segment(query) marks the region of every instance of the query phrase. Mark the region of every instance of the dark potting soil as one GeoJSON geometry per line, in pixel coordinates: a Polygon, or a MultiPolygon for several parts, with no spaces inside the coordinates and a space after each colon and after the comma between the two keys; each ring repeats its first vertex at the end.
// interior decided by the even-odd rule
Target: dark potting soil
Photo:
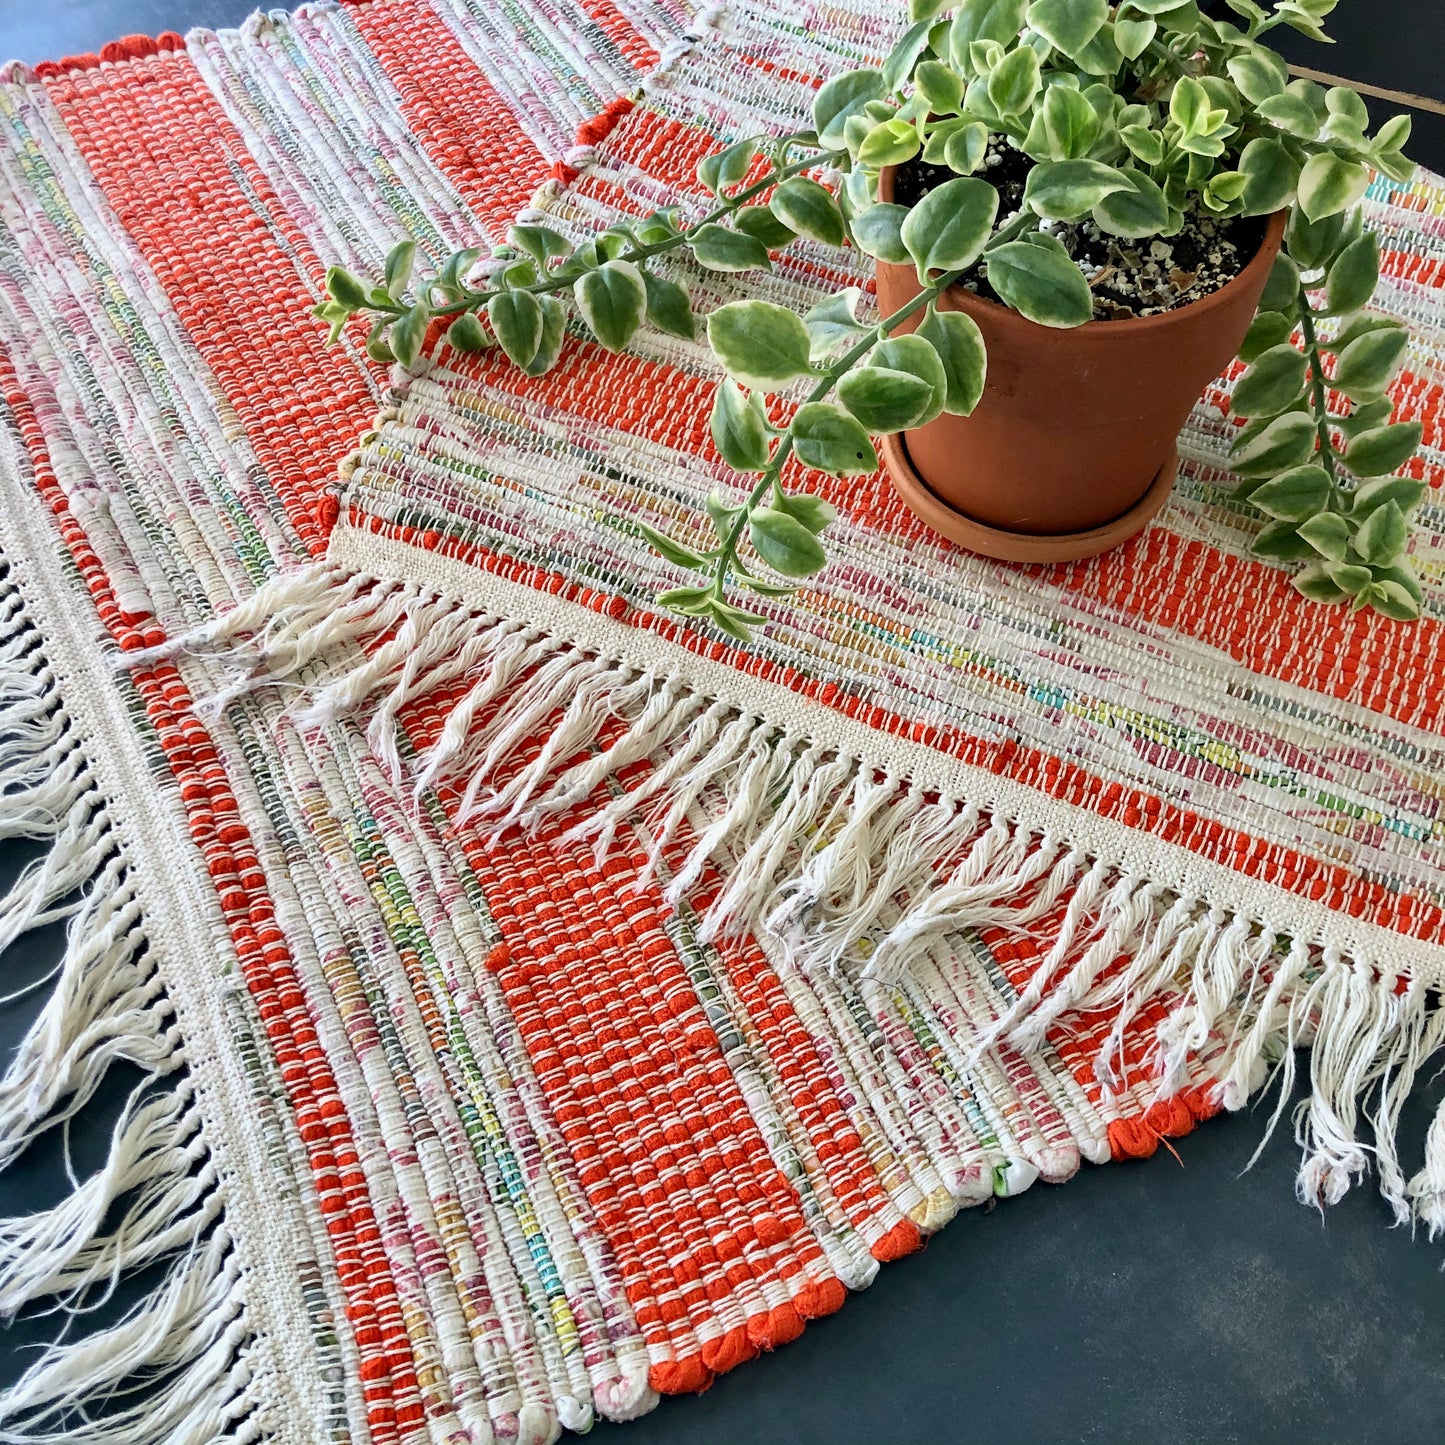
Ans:
{"type": "MultiPolygon", "coordinates": [[[[1154,315],[1193,302],[1221,288],[1242,271],[1259,249],[1266,229],[1263,217],[1217,218],[1196,207],[1186,212],[1182,229],[1175,236],[1134,240],[1103,233],[1089,216],[1075,223],[1043,221],[1040,228],[1057,237],[1079,266],[1093,291],[1095,319],[1126,319],[1154,315]]],[[[1018,211],[1032,160],[1001,138],[993,137],[979,174],[1000,192],[1000,222],[1018,211]]],[[[894,185],[894,201],[910,207],[932,190],[955,177],[953,170],[914,159],[897,169],[894,185]]],[[[983,276],[961,283],[987,298],[998,299],[983,276]]]]}

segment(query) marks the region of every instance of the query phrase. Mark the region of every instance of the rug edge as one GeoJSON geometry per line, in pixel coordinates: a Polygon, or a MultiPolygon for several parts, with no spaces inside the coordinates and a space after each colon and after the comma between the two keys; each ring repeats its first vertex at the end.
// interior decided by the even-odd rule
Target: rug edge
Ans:
{"type": "Polygon", "coordinates": [[[492,614],[568,638],[587,654],[643,670],[681,676],[706,696],[730,703],[739,713],[757,713],[787,731],[800,730],[820,743],[930,791],[962,797],[1027,828],[1061,835],[1091,856],[1232,914],[1243,913],[1283,934],[1307,936],[1312,943],[1368,960],[1384,972],[1409,972],[1433,987],[1445,987],[1445,958],[1438,946],[1344,914],[1264,880],[1246,878],[1175,843],[1143,833],[959,759],[948,757],[928,745],[875,729],[782,684],[746,674],[586,606],[536,590],[405,541],[349,526],[343,516],[332,531],[325,562],[361,575],[416,585],[481,614],[492,614]]]}
{"type": "MultiPolygon", "coordinates": [[[[317,1364],[295,1266],[306,1250],[293,1247],[283,1259],[274,1204],[252,1165],[268,1151],[247,1105],[254,1089],[230,1040],[224,1004],[240,987],[220,988],[207,970],[213,956],[195,943],[214,934],[199,903],[213,887],[174,796],[160,803],[140,788],[153,775],[95,613],[57,564],[63,546],[40,499],[25,486],[21,468],[0,467],[0,494],[8,501],[0,547],[25,621],[41,640],[36,654],[56,679],[56,690],[115,833],[114,852],[134,880],[145,944],[154,959],[153,973],[173,1009],[174,1026],[148,1042],[168,1052],[167,1067],[186,1070],[174,1097],[195,1096],[180,1112],[200,1116],[189,1152],[202,1140],[216,1172],[211,1206],[202,1200],[203,1223],[189,1249],[158,1250],[167,1232],[128,1241],[112,1270],[118,1279],[159,1259],[175,1266],[136,1307],[154,1321],[198,1280],[180,1269],[208,1249],[213,1267],[206,1304],[237,1309],[233,1319],[196,1358],[198,1398],[184,1398],[185,1370],[135,1411],[137,1430],[153,1419],[179,1427],[208,1419],[216,1437],[288,1439],[306,1445],[309,1424],[324,1418],[326,1389],[317,1364]],[[194,1068],[203,1051],[207,1070],[194,1068]]],[[[104,1399],[114,1380],[115,1356],[85,1357],[120,1328],[81,1336],[40,1360],[26,1379],[46,1368],[74,1406],[104,1399]]],[[[121,1168],[139,1130],[116,1127],[107,1164],[52,1210],[32,1220],[56,1219],[97,1179],[121,1168]]],[[[36,1394],[21,1381],[0,1399],[6,1423],[36,1394]]],[[[68,1244],[79,1250],[104,1239],[98,1214],[89,1229],[68,1229],[68,1244]]],[[[53,1111],[32,1120],[17,1138],[21,1147],[66,1113],[53,1111]]],[[[16,1250],[5,1262],[23,1282],[26,1259],[16,1250]]],[[[85,942],[68,929],[68,944],[85,962],[85,942]]],[[[176,1339],[164,1334],[150,1344],[175,1347],[176,1339]]],[[[62,1002],[63,975],[49,1005],[62,1002]]],[[[126,1108],[132,1126],[146,1113],[126,1108]]],[[[36,1300],[54,1292],[43,1288],[31,1292],[36,1300]]],[[[84,886],[106,882],[102,872],[84,886]]]]}

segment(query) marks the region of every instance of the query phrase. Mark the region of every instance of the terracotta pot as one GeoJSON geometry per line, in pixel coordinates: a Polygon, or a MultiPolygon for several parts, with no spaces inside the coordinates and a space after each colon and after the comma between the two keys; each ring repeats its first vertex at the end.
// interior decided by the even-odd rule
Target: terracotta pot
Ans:
{"type": "MultiPolygon", "coordinates": [[[[1094,321],[1073,329],[1046,328],[954,285],[943,294],[938,305],[967,313],[978,323],[989,352],[985,394],[969,418],[945,414],[885,446],[885,458],[896,486],[923,519],[975,551],[1019,561],[1053,561],[1096,554],[1136,533],[1165,502],[1177,463],[1176,437],[1202,391],[1233,359],[1253,316],[1283,236],[1285,214],[1270,216],[1261,249],[1236,278],[1203,299],[1161,315],[1124,321],[1094,321]]],[[[900,308],[921,290],[913,266],[877,263],[878,305],[883,316],[900,308]]],[[[879,195],[892,199],[893,172],[882,172],[879,195]]],[[[921,311],[899,329],[911,330],[923,316],[921,311]]]]}

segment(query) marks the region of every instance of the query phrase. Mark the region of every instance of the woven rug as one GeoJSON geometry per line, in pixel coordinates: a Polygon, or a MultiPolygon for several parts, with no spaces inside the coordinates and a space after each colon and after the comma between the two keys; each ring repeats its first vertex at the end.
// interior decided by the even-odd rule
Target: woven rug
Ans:
{"type": "MultiPolygon", "coordinates": [[[[1425,504],[1416,545],[1426,616],[1415,626],[1310,605],[1247,550],[1255,522],[1228,494],[1228,377],[1204,397],[1185,434],[1174,500],[1145,535],[1095,561],[1039,570],[990,563],[945,544],[903,509],[883,477],[809,482],[838,505],[829,566],[747,646],[655,609],[647,599],[675,579],[635,526],[699,530],[702,497],[731,480],[705,437],[714,368],[703,348],[655,335],[614,358],[574,335],[545,379],[441,351],[409,375],[367,361],[360,332],[329,351],[310,313],[330,261],[370,274],[405,235],[431,264],[530,215],[577,235],[696,191],[695,161],[737,136],[794,127],[822,74],[887,50],[903,20],[892,0],[758,1],[692,12],[679,0],[378,0],[254,18],[242,31],[141,39],[0,77],[0,773],[0,831],[49,845],[0,905],[0,944],[68,913],[68,948],[51,996],[0,1086],[0,1165],[83,1105],[122,1059],[151,1076],[125,1106],[107,1164],[51,1212],[0,1224],[0,1311],[45,1299],[82,1307],[128,1272],[167,1261],[161,1281],[121,1325],[87,1334],[83,1316],[0,1402],[5,1437],[100,1441],[533,1442],[641,1412],[795,1336],[965,1207],[1135,1154],[1305,1067],[1299,1194],[1328,1204],[1370,1169],[1399,1221],[1445,1229],[1445,1117],[1424,1141],[1394,1138],[1404,1096],[1445,1036],[1445,506],[1425,504]]],[[[1426,430],[1419,476],[1442,485],[1445,190],[1429,177],[1368,195],[1386,249],[1381,304],[1413,327],[1397,397],[1426,430]]],[[[792,303],[869,277],[849,256],[804,243],[750,289],[792,303]]],[[[704,306],[737,294],[725,277],[694,275],[704,306]]]]}

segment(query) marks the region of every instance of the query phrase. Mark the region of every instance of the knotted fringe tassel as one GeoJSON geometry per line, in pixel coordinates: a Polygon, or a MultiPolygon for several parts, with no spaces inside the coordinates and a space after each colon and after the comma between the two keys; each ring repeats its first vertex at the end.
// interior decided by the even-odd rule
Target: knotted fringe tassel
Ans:
{"type": "Polygon", "coordinates": [[[650,877],[678,838],[691,839],[686,857],[666,870],[664,896],[679,905],[712,863],[724,878],[699,926],[704,939],[746,929],[770,940],[786,964],[890,986],[921,987],[944,940],[963,931],[994,930],[1035,941],[1035,961],[1000,1015],[979,1023],[975,1058],[1003,1041],[1031,1054],[1090,1019],[1094,1071],[1106,1094],[1152,1080],[1160,1103],[1201,1078],[1214,1080],[1206,1103],[1237,1110],[1273,1076],[1282,1089],[1271,1132],[1294,1084],[1295,1048],[1311,1044],[1310,1095],[1294,1117],[1302,1157],[1298,1193],[1311,1204],[1331,1204],[1371,1166],[1396,1217],[1445,1232],[1445,1113],[1429,1131],[1424,1168],[1406,1181],[1393,1137],[1412,1081],[1445,1041],[1445,1013],[1433,979],[1395,977],[1379,959],[1350,956],[1177,891],[1074,847],[1066,836],[982,811],[969,798],[929,792],[862,757],[846,755],[697,690],[683,675],[591,655],[534,627],[468,611],[455,600],[323,563],[288,574],[206,628],[128,662],[187,652],[234,669],[215,705],[268,685],[300,689],[294,715],[303,726],[363,718],[372,749],[416,794],[444,780],[458,789],[460,818],[494,835],[568,812],[568,837],[607,852],[620,827],[640,825],[650,841],[650,877]],[[418,754],[405,734],[409,706],[445,697],[439,736],[418,754]],[[1140,1011],[1162,1015],[1138,1059],[1140,1011]]]}
{"type": "Polygon", "coordinates": [[[0,1080],[0,1170],[12,1163],[38,1135],[69,1119],[93,1097],[112,1064],[125,1060],[148,1076],[121,1111],[104,1165],[53,1208],[0,1222],[0,1319],[45,1302],[68,1319],[66,1336],[75,1335],[77,1322],[109,1300],[127,1274],[170,1260],[167,1275],[119,1324],[51,1346],[0,1398],[0,1442],[192,1442],[255,1439],[262,1430],[247,1357],[254,1338],[247,1322],[240,1270],[224,1218],[224,1203],[172,1011],[150,949],[132,871],[12,575],[0,559],[0,837],[28,840],[44,849],[0,899],[0,948],[47,922],[70,919],[58,970],[12,998],[52,981],[51,992],[0,1080]]]}

